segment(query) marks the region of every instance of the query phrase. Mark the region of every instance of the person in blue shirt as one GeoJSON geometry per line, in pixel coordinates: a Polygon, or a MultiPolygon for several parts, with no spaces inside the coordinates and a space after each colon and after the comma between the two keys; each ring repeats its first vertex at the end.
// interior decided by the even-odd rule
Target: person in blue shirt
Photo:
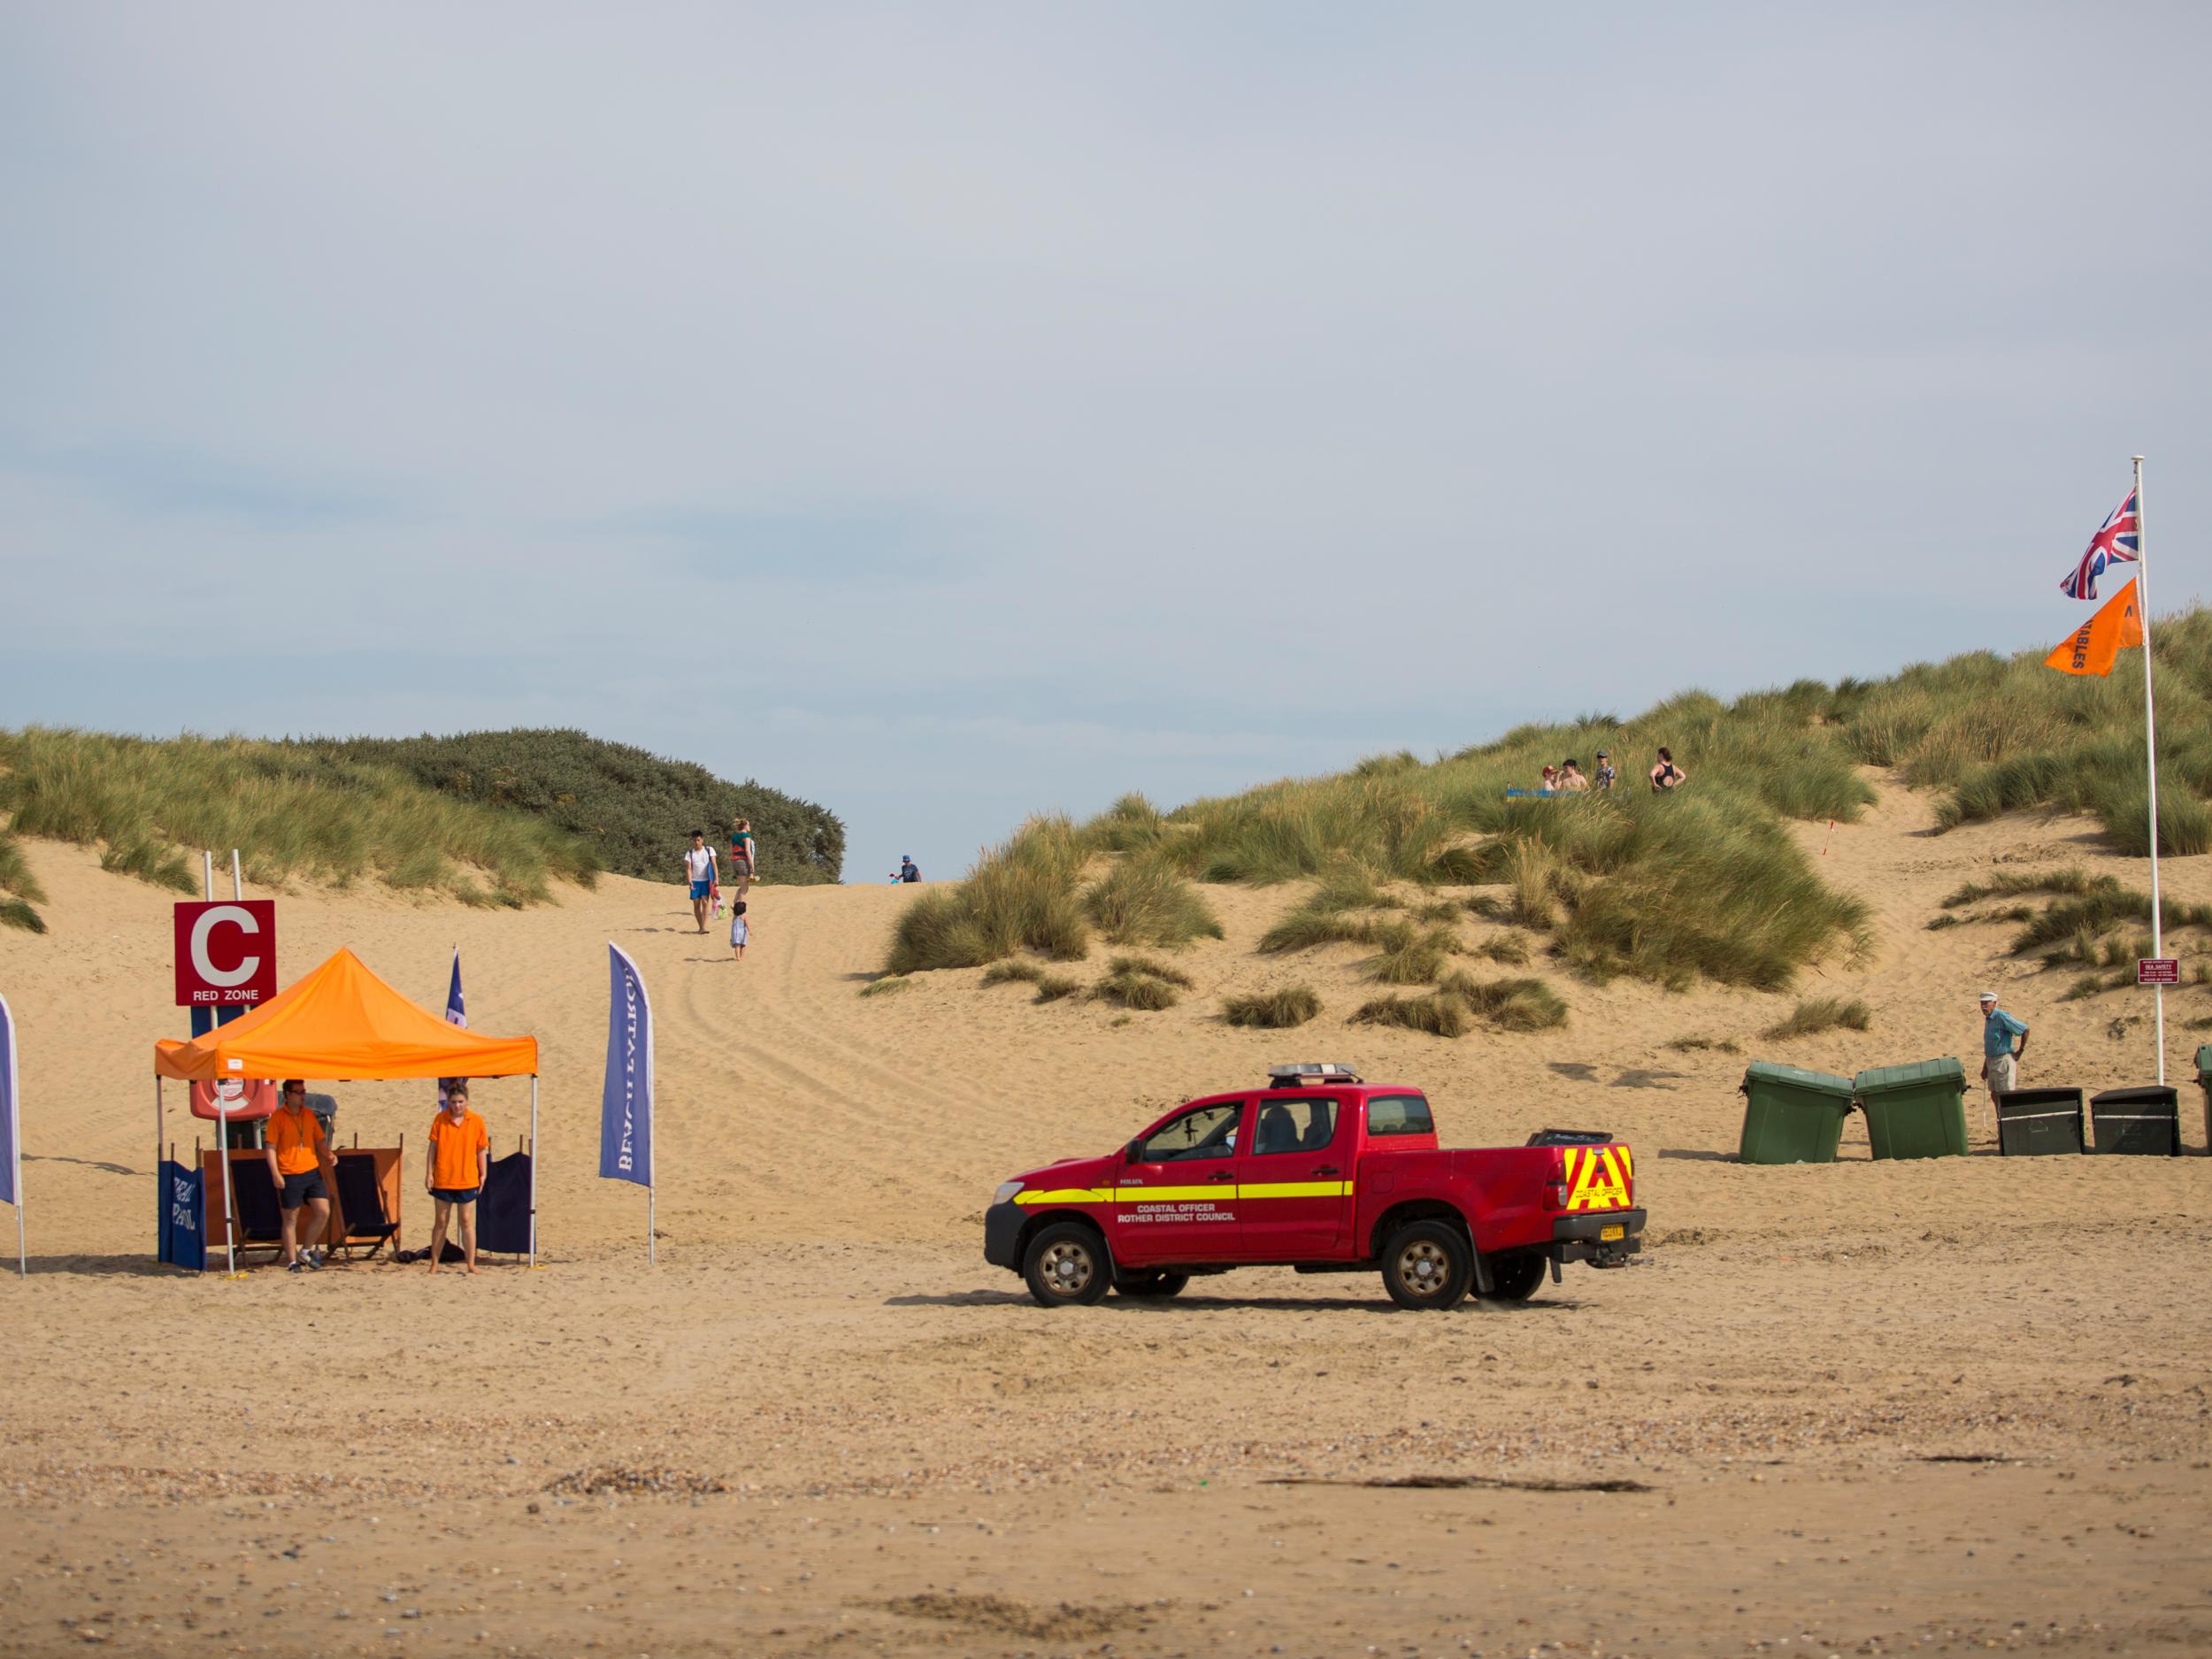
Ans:
{"type": "Polygon", "coordinates": [[[921,882],[921,873],[910,856],[902,856],[900,869],[890,877],[894,882],[911,884],[921,882]]]}
{"type": "Polygon", "coordinates": [[[1984,1021],[1985,1062],[1981,1075],[1986,1082],[1993,1102],[2000,1094],[2017,1088],[2018,1062],[2024,1054],[2030,1027],[1999,1009],[1996,993],[1985,991],[1978,1001],[1984,1021]]]}

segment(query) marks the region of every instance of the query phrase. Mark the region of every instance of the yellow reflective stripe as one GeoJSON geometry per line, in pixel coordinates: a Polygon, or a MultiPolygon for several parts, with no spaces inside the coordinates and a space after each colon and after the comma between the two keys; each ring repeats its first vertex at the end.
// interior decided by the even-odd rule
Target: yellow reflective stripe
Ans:
{"type": "Polygon", "coordinates": [[[1356,1185],[1350,1181],[1328,1180],[1240,1185],[1223,1182],[1195,1186],[1156,1186],[1131,1185],[1112,1188],[1078,1188],[1025,1190],[1016,1194],[1011,1202],[1018,1205],[1156,1202],[1209,1200],[1240,1200],[1317,1198],[1353,1196],[1356,1185]]]}
{"type": "Polygon", "coordinates": [[[1263,1181],[1256,1186],[1238,1186],[1233,1181],[1210,1181],[1204,1186],[1124,1186],[1120,1188],[1106,1188],[1102,1186],[1071,1186],[1013,1194],[1015,1203],[1189,1203],[1196,1199],[1350,1199],[1353,1181],[1263,1181]]]}
{"type": "Polygon", "coordinates": [[[1235,1199],[1239,1188],[1233,1183],[1223,1182],[1197,1186],[1164,1186],[1125,1185],[1116,1189],[1114,1196],[1118,1202],[1183,1202],[1203,1200],[1235,1199]]]}
{"type": "Polygon", "coordinates": [[[1353,1191],[1352,1182],[1325,1180],[1302,1182],[1273,1183],[1240,1186],[1238,1190],[1241,1198],[1308,1198],[1348,1196],[1353,1191]]]}

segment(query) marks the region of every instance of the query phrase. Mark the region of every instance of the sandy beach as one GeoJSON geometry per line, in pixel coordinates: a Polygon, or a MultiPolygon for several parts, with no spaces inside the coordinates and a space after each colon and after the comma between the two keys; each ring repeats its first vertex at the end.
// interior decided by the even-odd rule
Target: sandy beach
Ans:
{"type": "MultiPolygon", "coordinates": [[[[0,981],[21,1028],[31,1279],[0,1285],[0,1563],[14,1652],[651,1654],[1235,1654],[2193,1653],[2210,1642],[2211,1176],[2192,1061],[2212,995],[2195,986],[2168,996],[2168,1076],[2184,1084],[2185,1158],[1999,1160],[1976,1092],[1970,1158],[1875,1164],[1855,1118],[1834,1166],[1753,1169],[1734,1163],[1747,1056],[1839,1071],[1976,1050],[1975,992],[1990,985],[2033,1030],[2024,1080],[2101,1088],[2152,1080],[2147,991],[2058,1001],[2069,978],[2009,957],[2002,925],[1925,929],[1953,887],[1996,869],[2075,863],[2147,886],[2141,865],[2101,852],[2087,820],[2023,817],[1932,836],[1931,801],[1879,776],[1880,803],[1861,825],[1796,826],[1827,879],[1874,907],[1874,948],[1779,995],[1553,979],[1571,1008],[1563,1031],[1450,1041],[1343,1023],[1366,994],[1355,945],[1264,958],[1253,947],[1296,889],[1210,888],[1228,933],[1178,958],[1197,986],[1179,1008],[1139,1015],[947,971],[864,999],[910,888],[757,888],[747,960],[695,933],[679,890],[618,878],[518,913],[416,903],[376,887],[279,895],[286,981],[342,946],[434,1008],[457,942],[477,1029],[537,1035],[543,1056],[541,1271],[497,1263],[473,1281],[378,1264],[191,1278],[153,1264],[154,1042],[183,1028],[169,994],[169,895],[104,872],[84,849],[27,842],[51,933],[0,933],[0,981]],[[1249,1272],[1204,1282],[1171,1304],[1044,1312],[980,1257],[980,1213],[996,1180],[1056,1156],[1104,1149],[1180,1098],[1248,1082],[1279,1059],[1339,1059],[1428,1092],[1446,1144],[1513,1144],[1546,1125],[1609,1129],[1633,1145],[1650,1249],[1631,1271],[1570,1274],[1523,1309],[1396,1314],[1373,1279],[1249,1272]],[[658,1018],[660,1267],[645,1268],[645,1194],[595,1177],[608,939],[641,963],[658,1018]],[[1292,1033],[1226,1027],[1217,997],[1294,977],[1317,987],[1325,1012],[1292,1033]],[[1762,1042],[1801,994],[1864,999],[1873,1029],[1762,1042]],[[1744,1053],[1669,1048],[1686,1035],[1737,1042],[1744,1053]]],[[[409,1148],[407,1244],[427,1240],[417,1163],[433,1106],[426,1085],[342,1085],[340,1140],[409,1148]]],[[[526,1083],[478,1088],[496,1151],[526,1125],[526,1083]]],[[[2168,895],[2212,901],[2212,872],[2170,862],[2168,895]]],[[[172,1089],[168,1134],[188,1148],[196,1125],[172,1089]]]]}

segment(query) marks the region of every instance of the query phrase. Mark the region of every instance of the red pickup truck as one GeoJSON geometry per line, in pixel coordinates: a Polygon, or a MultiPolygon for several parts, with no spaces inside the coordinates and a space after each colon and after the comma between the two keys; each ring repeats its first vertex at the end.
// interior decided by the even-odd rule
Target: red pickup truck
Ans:
{"type": "Polygon", "coordinates": [[[1213,1095],[1185,1103],[1112,1154],[1059,1162],[1002,1184],[985,1217],[985,1260],[1023,1275],[1035,1301],[1047,1307],[1096,1302],[1110,1289],[1134,1297],[1173,1296],[1196,1276],[1242,1266],[1289,1265],[1304,1273],[1379,1270],[1390,1297],[1405,1309],[1449,1309],[1467,1295],[1524,1302],[1567,1261],[1618,1267],[1640,1249],[1645,1211],[1633,1206],[1632,1152],[1605,1135],[1547,1131],[1521,1148],[1440,1149],[1428,1100],[1416,1088],[1368,1084],[1340,1065],[1276,1067],[1264,1088],[1213,1095]]]}

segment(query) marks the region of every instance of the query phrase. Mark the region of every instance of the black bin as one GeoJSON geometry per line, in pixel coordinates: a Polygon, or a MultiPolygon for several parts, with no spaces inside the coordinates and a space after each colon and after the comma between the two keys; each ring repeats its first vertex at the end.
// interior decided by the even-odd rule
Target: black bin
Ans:
{"type": "Polygon", "coordinates": [[[1996,1096],[2000,1154],[2009,1156],[2083,1153],[2086,1150],[2084,1112],[2084,1091],[2078,1088],[2036,1088],[2002,1092],[1996,1096]]]}
{"type": "Polygon", "coordinates": [[[2090,1100],[2096,1153],[2177,1156],[2181,1152],[2177,1087],[2148,1086],[2101,1091],[2090,1100]]]}

